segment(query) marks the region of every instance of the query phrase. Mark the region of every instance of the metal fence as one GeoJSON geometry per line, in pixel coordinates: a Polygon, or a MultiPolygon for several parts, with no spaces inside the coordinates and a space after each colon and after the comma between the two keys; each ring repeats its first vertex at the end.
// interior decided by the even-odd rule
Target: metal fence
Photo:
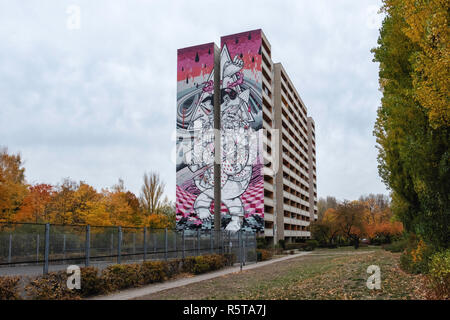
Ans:
{"type": "Polygon", "coordinates": [[[115,263],[126,263],[150,260],[163,260],[216,253],[233,253],[238,263],[245,264],[256,262],[256,233],[243,231],[235,232],[208,230],[189,230],[179,231],[168,229],[158,229],[123,227],[106,227],[92,226],[17,223],[13,224],[0,224],[0,273],[2,268],[22,267],[28,266],[41,267],[44,274],[54,270],[63,270],[69,265],[80,264],[102,268],[115,263]]]}

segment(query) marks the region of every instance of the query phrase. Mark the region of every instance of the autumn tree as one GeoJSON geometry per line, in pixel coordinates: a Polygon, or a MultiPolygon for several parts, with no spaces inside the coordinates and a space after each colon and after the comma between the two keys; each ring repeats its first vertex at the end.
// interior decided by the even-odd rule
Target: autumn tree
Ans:
{"type": "Polygon", "coordinates": [[[27,192],[27,187],[25,181],[24,169],[22,166],[22,160],[20,154],[9,154],[7,148],[0,149],[0,222],[11,222],[14,220],[14,216],[19,210],[23,200],[27,192]]]}
{"type": "Polygon", "coordinates": [[[49,204],[52,198],[53,186],[48,184],[38,184],[29,186],[27,195],[24,198],[20,209],[14,217],[14,222],[32,222],[36,223],[43,222],[50,222],[49,211],[49,204]]]}
{"type": "Polygon", "coordinates": [[[383,10],[386,14],[378,41],[378,47],[374,49],[374,61],[379,62],[379,76],[380,88],[383,94],[373,134],[377,137],[379,173],[383,181],[392,191],[392,209],[402,222],[406,230],[419,235],[437,247],[449,247],[448,229],[450,212],[449,199],[450,182],[449,129],[449,98],[450,78],[448,36],[449,2],[438,0],[419,1],[411,0],[384,0],[383,10]]]}
{"type": "Polygon", "coordinates": [[[145,173],[143,177],[144,183],[141,189],[141,193],[140,200],[141,204],[146,215],[149,215],[153,213],[157,213],[161,210],[162,198],[164,193],[165,183],[161,181],[159,174],[155,172],[150,172],[149,174],[145,173]]]}
{"type": "Polygon", "coordinates": [[[344,201],[338,204],[335,212],[336,218],[336,222],[339,227],[342,234],[352,241],[356,250],[359,246],[359,239],[365,235],[364,212],[364,206],[358,201],[344,201]]]}
{"type": "Polygon", "coordinates": [[[336,210],[332,208],[328,208],[322,216],[318,221],[312,223],[311,228],[313,238],[320,242],[320,243],[325,244],[330,246],[334,245],[335,240],[341,231],[339,224],[337,223],[337,219],[336,210]]]}
{"type": "Polygon", "coordinates": [[[74,217],[76,221],[76,215],[74,215],[76,208],[76,202],[75,193],[78,188],[78,184],[74,181],[73,181],[68,178],[64,178],[62,184],[55,186],[55,192],[52,193],[51,200],[49,204],[50,218],[49,222],[57,224],[70,224],[75,223],[74,217]]]}

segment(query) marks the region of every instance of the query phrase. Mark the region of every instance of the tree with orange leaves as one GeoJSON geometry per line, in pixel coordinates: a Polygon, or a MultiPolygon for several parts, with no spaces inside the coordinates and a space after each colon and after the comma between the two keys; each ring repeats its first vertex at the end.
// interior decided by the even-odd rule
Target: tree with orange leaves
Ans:
{"type": "Polygon", "coordinates": [[[48,184],[37,184],[28,188],[28,192],[23,201],[20,209],[14,217],[14,222],[32,222],[36,223],[43,222],[50,222],[48,212],[48,204],[50,203],[53,190],[53,186],[48,184]]]}

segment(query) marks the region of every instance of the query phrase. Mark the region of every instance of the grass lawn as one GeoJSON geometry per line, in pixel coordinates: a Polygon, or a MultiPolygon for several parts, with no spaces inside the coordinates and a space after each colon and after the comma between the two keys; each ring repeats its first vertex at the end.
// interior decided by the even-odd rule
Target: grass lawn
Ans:
{"type": "Polygon", "coordinates": [[[357,250],[347,247],[335,249],[317,249],[307,256],[287,260],[251,270],[245,270],[241,273],[235,273],[185,286],[167,290],[139,298],[143,299],[274,299],[278,300],[283,299],[425,299],[424,281],[422,276],[406,274],[398,266],[399,254],[394,254],[375,247],[363,247],[357,250]],[[381,290],[369,290],[366,285],[367,279],[370,275],[366,272],[368,265],[379,265],[381,272],[381,290]]]}

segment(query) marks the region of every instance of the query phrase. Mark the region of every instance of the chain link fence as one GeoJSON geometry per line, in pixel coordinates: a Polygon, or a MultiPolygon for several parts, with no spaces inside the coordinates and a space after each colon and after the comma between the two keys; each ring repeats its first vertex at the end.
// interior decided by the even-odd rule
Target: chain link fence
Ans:
{"type": "Polygon", "coordinates": [[[238,263],[243,265],[257,262],[256,247],[256,233],[244,231],[235,232],[208,230],[186,230],[180,231],[168,229],[157,229],[126,227],[110,227],[20,223],[10,224],[0,224],[0,275],[12,273],[27,273],[38,270],[44,274],[54,270],[62,270],[73,264],[104,268],[112,264],[137,262],[149,260],[164,260],[209,254],[217,254],[230,253],[234,254],[238,263]]]}

